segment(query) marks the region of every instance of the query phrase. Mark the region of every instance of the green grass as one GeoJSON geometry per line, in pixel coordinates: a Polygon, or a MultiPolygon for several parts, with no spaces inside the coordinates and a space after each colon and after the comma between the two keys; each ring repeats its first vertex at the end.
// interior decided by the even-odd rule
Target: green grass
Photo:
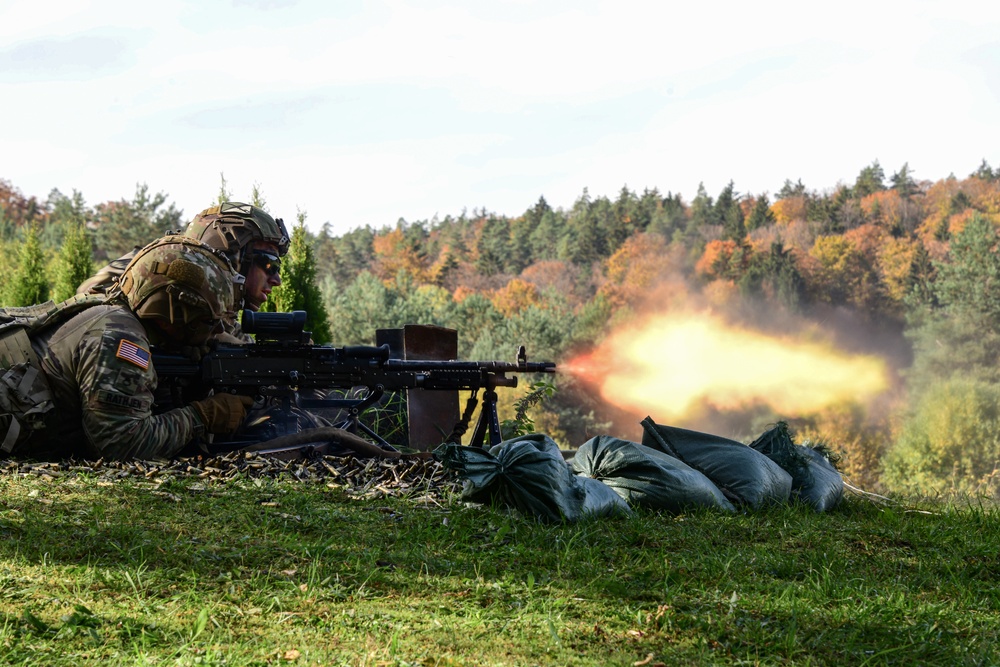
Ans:
{"type": "Polygon", "coordinates": [[[639,512],[635,517],[552,526],[490,508],[403,498],[358,499],[326,483],[241,479],[211,482],[178,477],[154,486],[131,478],[112,482],[84,474],[53,478],[0,476],[0,663],[15,665],[636,665],[1000,665],[1000,523],[995,507],[923,502],[921,512],[853,497],[832,513],[819,515],[799,506],[735,515],[707,512],[675,516],[639,512]]]}

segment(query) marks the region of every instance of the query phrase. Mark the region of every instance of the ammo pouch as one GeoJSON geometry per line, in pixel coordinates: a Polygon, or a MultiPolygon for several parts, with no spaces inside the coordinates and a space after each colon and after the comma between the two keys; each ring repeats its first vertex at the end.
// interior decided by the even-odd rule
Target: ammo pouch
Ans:
{"type": "Polygon", "coordinates": [[[27,332],[21,326],[12,326],[0,331],[0,451],[9,455],[17,445],[24,443],[38,432],[46,429],[46,419],[54,409],[51,389],[40,367],[40,361],[32,348],[27,332]]]}

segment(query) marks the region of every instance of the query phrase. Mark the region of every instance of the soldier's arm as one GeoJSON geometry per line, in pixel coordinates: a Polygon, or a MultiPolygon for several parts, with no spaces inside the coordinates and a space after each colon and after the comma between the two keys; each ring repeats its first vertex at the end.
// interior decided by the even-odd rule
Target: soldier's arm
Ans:
{"type": "Polygon", "coordinates": [[[149,354],[149,345],[137,320],[133,326],[108,327],[92,336],[86,336],[81,343],[80,358],[77,366],[84,432],[90,442],[104,458],[123,460],[132,458],[147,459],[173,456],[204,428],[194,408],[187,406],[156,415],[151,414],[151,410],[157,379],[149,354]]]}

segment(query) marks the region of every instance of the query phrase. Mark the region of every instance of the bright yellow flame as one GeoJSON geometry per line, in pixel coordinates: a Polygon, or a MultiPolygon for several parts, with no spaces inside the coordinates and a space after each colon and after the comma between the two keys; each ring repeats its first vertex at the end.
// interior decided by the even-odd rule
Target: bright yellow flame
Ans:
{"type": "Polygon", "coordinates": [[[847,354],[822,343],[775,337],[735,327],[712,315],[671,314],[652,317],[637,328],[619,331],[607,338],[593,354],[569,362],[563,368],[599,385],[602,397],[620,408],[669,420],[687,416],[705,404],[721,409],[736,409],[754,404],[766,404],[784,417],[813,413],[826,406],[847,401],[865,401],[888,388],[885,363],[876,357],[847,354]]]}

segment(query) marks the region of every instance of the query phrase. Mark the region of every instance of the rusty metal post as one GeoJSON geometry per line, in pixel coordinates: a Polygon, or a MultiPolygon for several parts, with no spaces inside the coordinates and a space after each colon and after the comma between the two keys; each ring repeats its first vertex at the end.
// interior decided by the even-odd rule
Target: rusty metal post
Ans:
{"type": "MultiPolygon", "coordinates": [[[[431,449],[441,443],[450,433],[460,418],[458,391],[430,391],[416,389],[407,391],[408,446],[423,451],[431,449]]],[[[401,329],[381,329],[376,331],[376,345],[388,343],[393,357],[410,360],[455,360],[458,355],[457,330],[431,325],[406,325],[401,329]]]]}

